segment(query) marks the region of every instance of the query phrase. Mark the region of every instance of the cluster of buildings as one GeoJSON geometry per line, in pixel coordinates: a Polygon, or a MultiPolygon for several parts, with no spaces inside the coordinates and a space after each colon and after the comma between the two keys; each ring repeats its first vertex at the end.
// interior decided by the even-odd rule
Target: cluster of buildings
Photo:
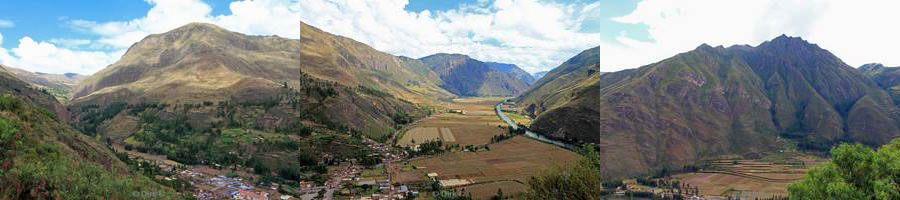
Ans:
{"type": "Polygon", "coordinates": [[[268,188],[262,187],[255,187],[254,184],[239,177],[228,177],[220,175],[213,175],[189,169],[178,173],[179,178],[190,181],[196,187],[195,196],[199,199],[230,199],[253,200],[284,199],[282,200],[296,199],[289,195],[280,195],[277,191],[279,185],[275,184],[268,188]]]}

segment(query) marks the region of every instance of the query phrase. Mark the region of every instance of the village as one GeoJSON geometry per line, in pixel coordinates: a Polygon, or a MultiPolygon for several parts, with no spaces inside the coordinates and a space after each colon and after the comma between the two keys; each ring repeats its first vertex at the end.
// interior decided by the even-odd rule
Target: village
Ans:
{"type": "MultiPolygon", "coordinates": [[[[305,200],[322,199],[358,199],[362,200],[434,198],[439,195],[466,196],[475,199],[491,198],[502,191],[508,194],[520,194],[526,190],[529,174],[539,173],[546,168],[576,161],[580,157],[567,146],[559,145],[525,134],[508,131],[519,123],[528,124],[528,118],[514,113],[515,104],[503,103],[494,105],[495,101],[482,100],[475,103],[464,104],[466,109],[449,109],[438,114],[412,123],[398,131],[393,139],[383,143],[366,138],[362,139],[362,144],[373,152],[369,155],[382,159],[378,164],[366,166],[353,159],[330,165],[327,171],[327,181],[317,184],[311,181],[303,181],[291,186],[259,182],[260,176],[252,173],[252,168],[238,168],[224,169],[219,166],[185,166],[158,156],[126,151],[133,157],[152,161],[160,169],[173,169],[172,175],[155,177],[159,180],[188,182],[196,199],[301,199],[305,200]],[[438,141],[438,150],[427,145],[438,141]]],[[[799,163],[778,164],[733,158],[713,162],[710,170],[650,179],[628,179],[606,189],[611,195],[620,197],[683,196],[700,199],[735,196],[753,198],[781,195],[779,188],[796,179],[805,171],[804,165],[817,165],[815,160],[803,160],[799,163]],[[747,188],[718,188],[718,179],[747,182],[747,188]],[[769,183],[779,187],[765,188],[753,188],[755,183],[769,183]],[[764,166],[769,171],[760,171],[759,166],[764,166]]]]}

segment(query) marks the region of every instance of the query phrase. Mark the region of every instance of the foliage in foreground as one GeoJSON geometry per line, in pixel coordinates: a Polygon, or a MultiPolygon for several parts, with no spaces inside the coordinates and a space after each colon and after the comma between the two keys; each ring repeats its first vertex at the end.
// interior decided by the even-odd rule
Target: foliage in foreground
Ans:
{"type": "Polygon", "coordinates": [[[157,184],[145,177],[129,175],[125,172],[116,170],[114,157],[106,157],[109,153],[95,149],[77,133],[61,124],[51,116],[31,104],[9,95],[2,95],[0,99],[0,187],[0,199],[175,199],[180,194],[157,184]],[[103,159],[107,163],[96,163],[103,159]]]}
{"type": "Polygon", "coordinates": [[[601,199],[606,195],[610,194],[608,190],[603,190],[603,180],[607,177],[604,177],[598,167],[599,156],[592,146],[584,146],[580,153],[585,157],[575,164],[563,167],[555,168],[539,176],[532,177],[528,184],[529,188],[525,195],[527,199],[567,199],[580,200],[601,199]]]}
{"type": "Polygon", "coordinates": [[[843,144],[831,150],[832,160],[809,171],[804,179],[789,186],[790,199],[877,199],[881,200],[894,199],[900,199],[900,149],[900,139],[895,139],[889,144],[882,146],[877,151],[859,144],[843,144]]]}

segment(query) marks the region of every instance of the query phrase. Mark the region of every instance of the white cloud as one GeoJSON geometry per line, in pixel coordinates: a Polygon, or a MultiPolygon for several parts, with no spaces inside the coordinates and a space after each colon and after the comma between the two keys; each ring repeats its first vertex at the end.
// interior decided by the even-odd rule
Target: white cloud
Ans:
{"type": "Polygon", "coordinates": [[[241,1],[232,2],[229,7],[232,14],[212,16],[210,7],[202,2],[194,0],[179,1],[151,0],[152,8],[145,17],[127,21],[111,22],[96,22],[81,20],[70,20],[70,25],[102,36],[97,42],[117,48],[125,48],[150,34],[161,33],[191,22],[204,22],[216,24],[233,31],[256,35],[277,35],[289,38],[299,38],[299,21],[303,21],[329,32],[346,36],[392,54],[414,57],[420,57],[442,52],[467,54],[479,59],[518,64],[530,72],[553,67],[580,51],[597,45],[603,38],[590,34],[576,32],[582,20],[577,16],[583,11],[570,4],[561,4],[531,0],[499,0],[492,3],[483,2],[444,12],[412,12],[404,10],[408,0],[357,1],[353,0],[309,0],[295,1],[273,0],[241,1]]]}
{"type": "Polygon", "coordinates": [[[896,19],[900,19],[900,13],[893,11],[900,6],[900,2],[894,1],[863,0],[850,2],[837,0],[768,0],[746,1],[698,0],[673,1],[661,0],[645,0],[630,14],[616,19],[621,22],[646,24],[650,27],[649,32],[655,43],[643,43],[621,38],[629,48],[644,51],[644,59],[636,59],[634,63],[650,63],[669,56],[695,48],[698,44],[722,45],[745,44],[755,45],[783,34],[802,37],[812,43],[816,43],[832,52],[849,64],[855,67],[868,62],[881,62],[891,65],[900,65],[900,59],[892,48],[900,46],[900,40],[895,36],[900,35],[900,27],[896,26],[896,19]]]}
{"type": "Polygon", "coordinates": [[[90,44],[91,42],[90,40],[82,39],[71,39],[59,38],[56,38],[48,40],[48,42],[65,47],[69,48],[73,48],[81,46],[90,44]]]}
{"type": "Polygon", "coordinates": [[[481,1],[452,10],[412,12],[404,10],[407,0],[274,0],[236,1],[229,4],[229,15],[212,15],[210,6],[199,0],[147,0],[153,6],[144,17],[125,21],[99,22],[80,20],[69,20],[70,26],[96,34],[100,39],[87,41],[83,40],[36,42],[33,47],[18,46],[19,51],[10,51],[0,48],[0,60],[4,63],[22,63],[16,66],[56,71],[73,70],[84,73],[92,73],[115,61],[126,48],[150,34],[165,32],[191,22],[213,23],[233,31],[254,35],[277,35],[289,38],[299,38],[299,21],[303,21],[326,31],[351,38],[392,54],[419,57],[441,52],[467,54],[481,60],[514,63],[531,72],[549,70],[582,50],[602,46],[602,71],[613,71],[645,65],[694,48],[703,43],[714,45],[757,44],[781,34],[799,36],[830,50],[853,66],[869,62],[882,62],[889,65],[900,65],[900,60],[890,48],[899,46],[900,27],[893,24],[892,19],[900,19],[900,13],[892,11],[900,2],[871,0],[852,1],[828,0],[767,0],[749,1],[727,0],[687,0],[674,2],[666,0],[643,0],[632,13],[613,19],[623,23],[645,24],[649,29],[650,42],[633,39],[623,33],[615,38],[579,31],[583,21],[602,5],[598,2],[587,4],[580,1],[569,3],[535,0],[509,0],[481,1]],[[92,55],[94,59],[54,57],[24,50],[43,47],[59,54],[92,55]],[[86,44],[91,49],[113,49],[107,52],[72,50],[86,44]],[[44,56],[35,58],[22,56],[44,56]]]}
{"type": "Polygon", "coordinates": [[[37,42],[29,37],[24,37],[19,40],[19,45],[10,51],[0,48],[0,60],[4,64],[32,71],[55,73],[63,73],[72,72],[84,74],[89,74],[95,72],[99,66],[104,66],[116,61],[125,51],[108,52],[94,51],[75,51],[58,47],[51,43],[45,42],[37,42]]]}
{"type": "Polygon", "coordinates": [[[11,21],[2,19],[0,19],[0,28],[11,28],[15,26],[15,23],[11,21]]]}

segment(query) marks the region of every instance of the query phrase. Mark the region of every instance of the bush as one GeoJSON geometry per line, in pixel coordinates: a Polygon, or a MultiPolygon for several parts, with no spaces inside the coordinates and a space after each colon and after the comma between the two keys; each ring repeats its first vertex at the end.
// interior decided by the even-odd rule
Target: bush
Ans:
{"type": "Polygon", "coordinates": [[[602,184],[604,188],[609,189],[615,189],[624,185],[623,181],[620,179],[616,179],[612,180],[604,181],[602,184]]]}
{"type": "Polygon", "coordinates": [[[292,181],[297,181],[301,180],[305,177],[301,169],[297,167],[288,165],[283,165],[278,168],[277,173],[281,178],[292,181]]]}
{"type": "Polygon", "coordinates": [[[900,139],[895,139],[889,144],[882,146],[877,151],[859,144],[844,144],[831,149],[832,160],[818,167],[809,170],[803,180],[790,185],[788,189],[791,199],[900,199],[900,139]]]}
{"type": "Polygon", "coordinates": [[[408,124],[414,121],[413,117],[408,114],[404,112],[400,112],[392,115],[392,118],[395,123],[400,125],[407,124],[408,124]]]}
{"type": "Polygon", "coordinates": [[[9,111],[16,112],[20,110],[22,106],[22,101],[18,99],[11,95],[5,94],[7,95],[4,95],[0,96],[0,110],[5,111],[9,111]]]}

